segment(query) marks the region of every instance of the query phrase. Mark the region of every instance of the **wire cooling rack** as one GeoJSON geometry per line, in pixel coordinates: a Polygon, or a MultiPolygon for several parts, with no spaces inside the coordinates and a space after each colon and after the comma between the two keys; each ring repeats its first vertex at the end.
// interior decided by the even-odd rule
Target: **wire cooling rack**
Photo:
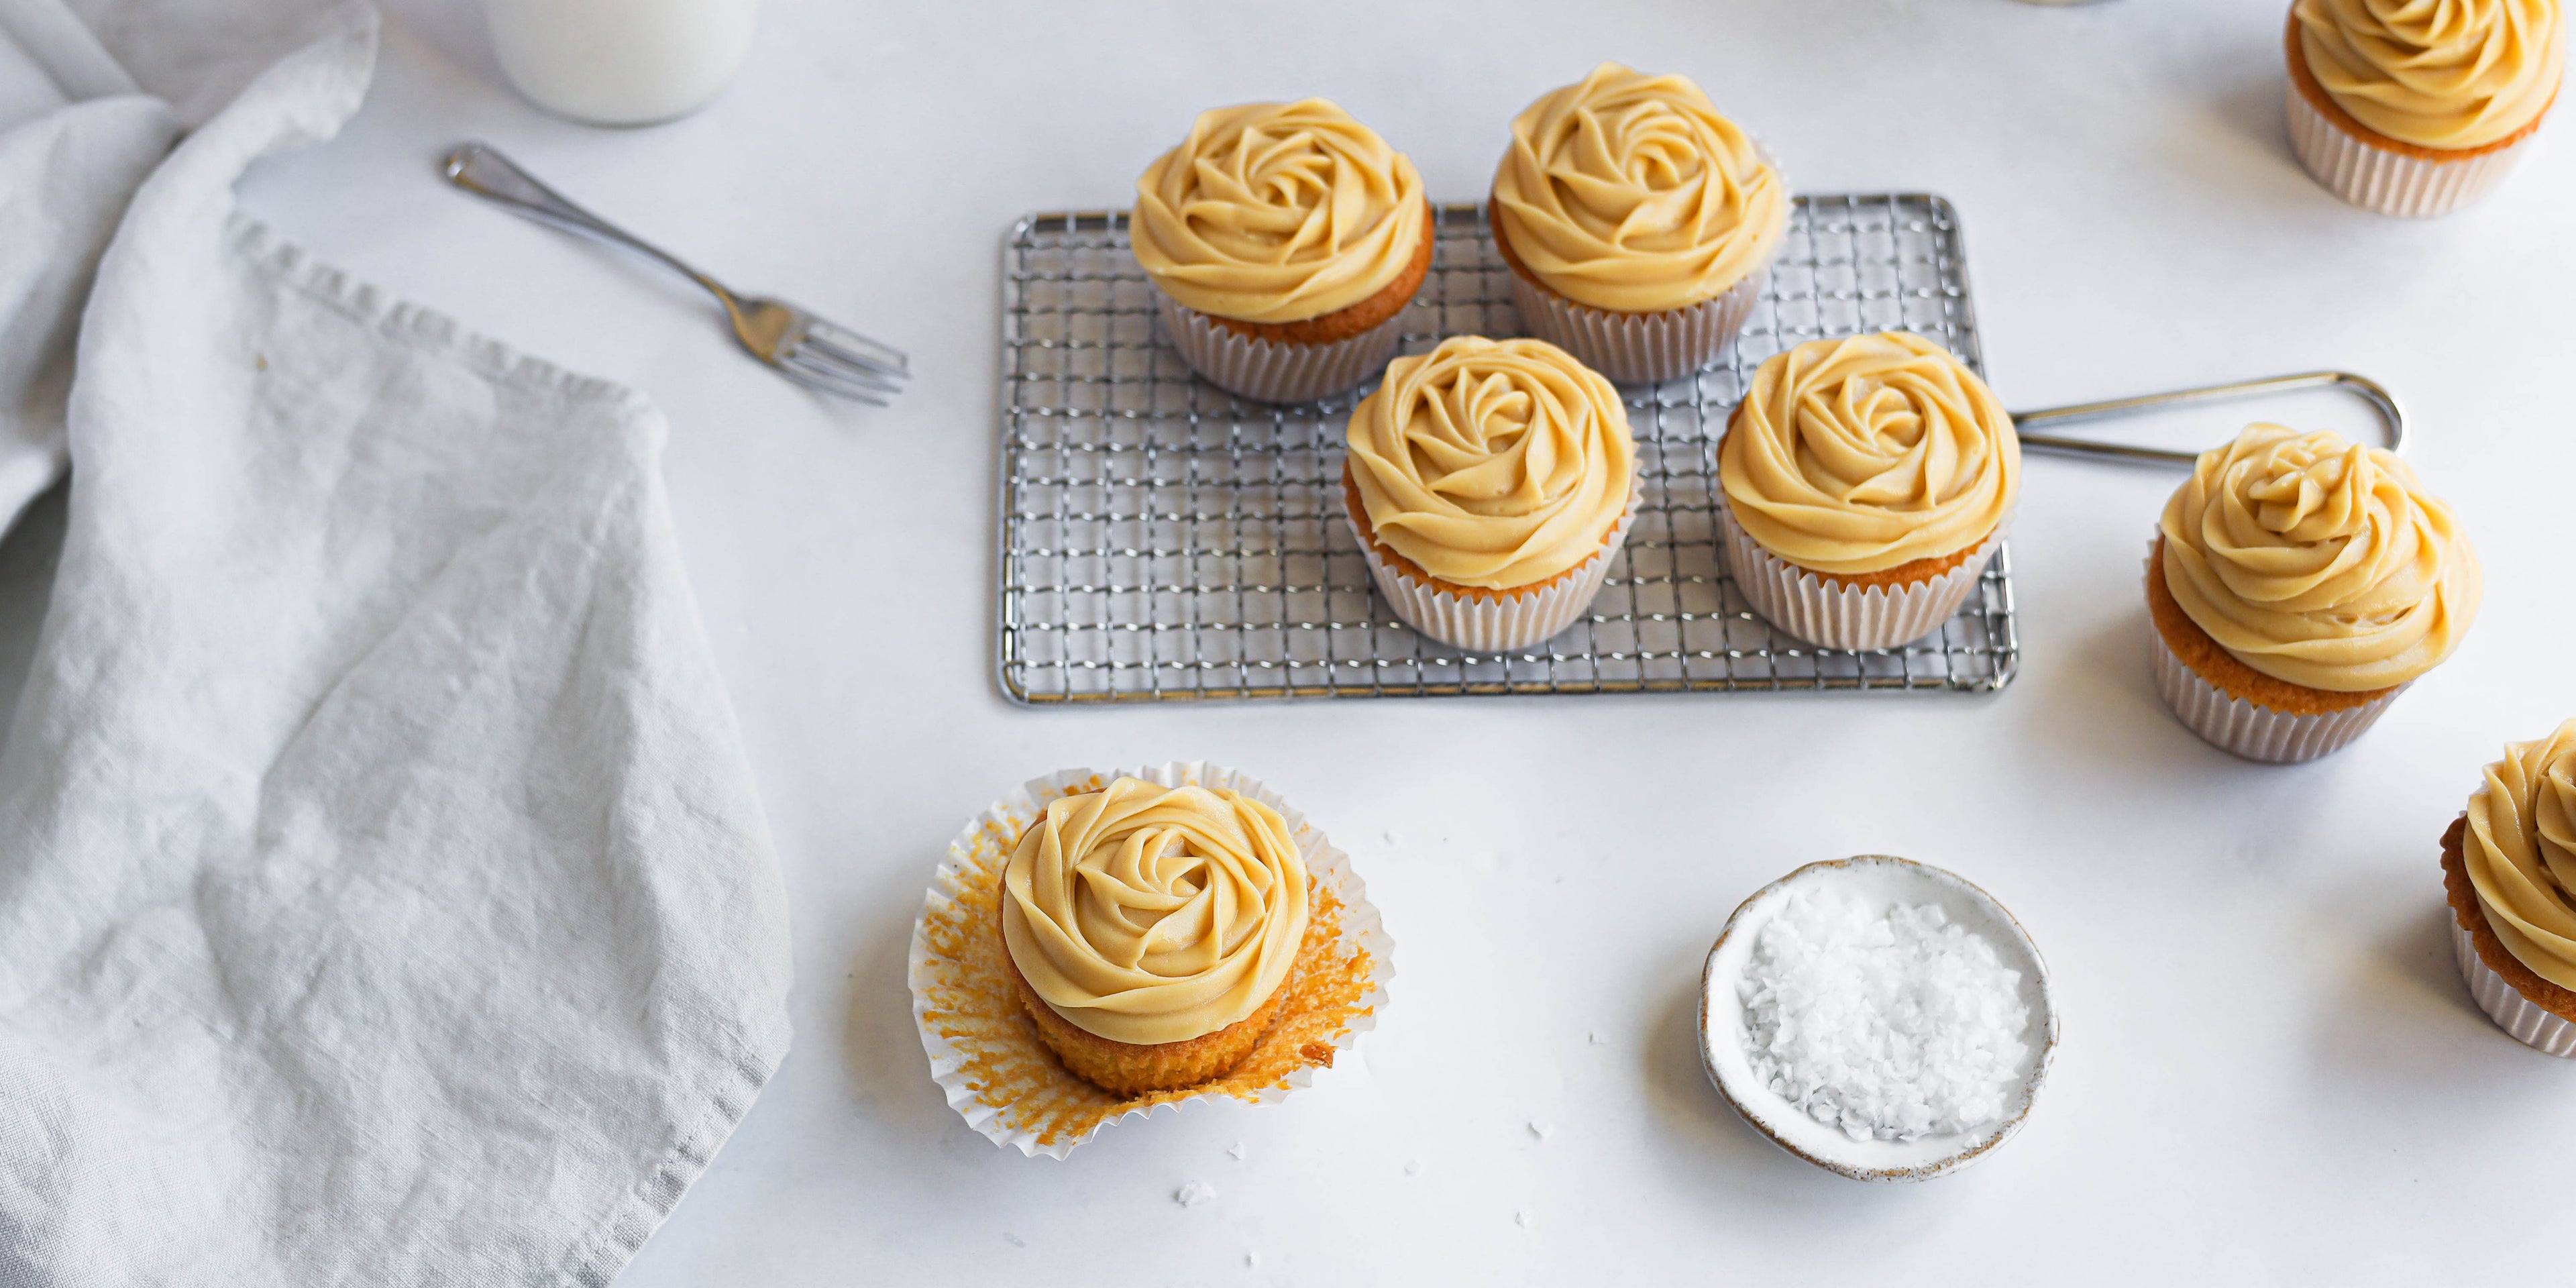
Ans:
{"type": "MultiPolygon", "coordinates": [[[[1040,705],[1268,697],[1351,697],[1746,690],[1997,691],[2012,680],[2019,659],[2007,549],[2001,544],[1979,588],[1937,635],[1903,648],[1855,652],[1819,648],[1785,635],[1754,614],[1726,574],[1716,544],[1717,442],[1750,372],[1764,357],[1809,339],[1901,327],[1935,338],[1983,373],[1956,215],[1946,200],[1921,194],[1799,196],[1767,289],[1728,360],[1689,380],[1625,388],[1642,484],[1640,511],[1590,615],[1538,648],[1501,655],[1465,653],[1414,634],[1379,598],[1342,512],[1340,473],[1347,417],[1368,387],[1316,403],[1281,408],[1236,398],[1196,378],[1157,332],[1152,290],[1130,253],[1124,212],[1042,213],[1019,221],[1005,246],[997,673],[1013,700],[1040,705]]],[[[1433,268],[1409,311],[1403,351],[1422,353],[1448,334],[1518,335],[1518,317],[1480,203],[1439,208],[1433,268]]]]}

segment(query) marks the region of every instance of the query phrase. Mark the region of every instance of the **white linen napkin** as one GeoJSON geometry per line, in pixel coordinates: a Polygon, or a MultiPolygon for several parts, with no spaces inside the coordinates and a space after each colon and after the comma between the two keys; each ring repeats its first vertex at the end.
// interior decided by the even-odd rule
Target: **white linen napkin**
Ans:
{"type": "MultiPolygon", "coordinates": [[[[349,7],[322,13],[318,38],[269,65],[151,168],[187,109],[130,97],[69,106],[0,138],[0,386],[40,433],[44,380],[8,365],[42,349],[96,255],[63,415],[72,470],[68,530],[43,639],[0,757],[0,1285],[604,1284],[621,1268],[733,1128],[786,1050],[787,918],[766,828],[680,564],[658,467],[663,418],[634,392],[560,371],[345,278],[233,210],[231,183],[259,155],[327,136],[358,107],[373,63],[373,13],[349,7]],[[25,258],[25,228],[46,228],[66,258],[25,258]]],[[[172,81],[211,20],[169,0],[96,0],[81,15],[148,90],[188,98],[172,81]]],[[[316,31],[309,8],[273,0],[250,31],[316,31]]],[[[208,82],[230,78],[245,46],[228,38],[208,82]]]]}
{"type": "Polygon", "coordinates": [[[131,194],[170,148],[178,129],[164,102],[145,96],[80,23],[53,0],[0,0],[0,532],[5,532],[30,501],[59,479],[68,463],[63,412],[70,382],[73,336],[92,272],[131,194]]]}

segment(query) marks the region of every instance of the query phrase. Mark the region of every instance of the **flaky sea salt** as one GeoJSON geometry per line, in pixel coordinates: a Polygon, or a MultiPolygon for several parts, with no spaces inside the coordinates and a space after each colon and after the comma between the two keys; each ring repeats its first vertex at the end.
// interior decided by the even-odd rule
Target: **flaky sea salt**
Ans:
{"type": "Polygon", "coordinates": [[[1949,920],[1939,906],[1892,906],[1880,914],[1848,892],[1794,890],[1759,933],[1738,987],[1748,1032],[1747,1053],[1754,1076],[1810,1116],[1856,1139],[1904,1140],[1968,1131],[2000,1119],[2027,1059],[2028,1010],[2019,999],[2020,973],[2002,964],[1991,942],[1949,920]]]}

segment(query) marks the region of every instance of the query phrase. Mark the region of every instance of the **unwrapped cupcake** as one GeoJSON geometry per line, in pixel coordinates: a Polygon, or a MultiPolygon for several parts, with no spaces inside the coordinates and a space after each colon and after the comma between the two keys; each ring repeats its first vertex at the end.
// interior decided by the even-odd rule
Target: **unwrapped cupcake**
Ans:
{"type": "Polygon", "coordinates": [[[1721,547],[1731,576],[1757,613],[1801,639],[1838,649],[1882,649],[1911,642],[1940,629],[1973,591],[2001,538],[2018,494],[2021,449],[2009,416],[1984,382],[1940,345],[1913,333],[1891,332],[1804,343],[1764,361],[1732,416],[1719,450],[1721,547]]]}
{"type": "Polygon", "coordinates": [[[1184,143],[1161,156],[1139,177],[1131,227],[1132,250],[1154,286],[1166,331],[1186,362],[1206,379],[1238,395],[1269,402],[1301,402],[1348,390],[1379,370],[1399,343],[1404,310],[1424,281],[1433,257],[1434,225],[1419,175],[1410,160],[1329,101],[1313,99],[1222,108],[1201,113],[1184,143]]]}
{"type": "Polygon", "coordinates": [[[1747,320],[1785,235],[1790,200],[1784,179],[1744,131],[1718,113],[1695,83],[1678,75],[1649,76],[1605,62],[1580,82],[1543,95],[1512,122],[1512,141],[1493,182],[1491,219],[1496,247],[1511,270],[1512,293],[1525,327],[1617,382],[1658,382],[1687,375],[1713,363],[1747,320]]]}
{"type": "Polygon", "coordinates": [[[2554,102],[2563,73],[2564,37],[2559,0],[2296,0],[2286,36],[2289,128],[2299,160],[2320,183],[2347,201],[2378,213],[2415,217],[2439,215],[2471,203],[2491,189],[2518,159],[2554,102]]]}
{"type": "Polygon", "coordinates": [[[1346,513],[1376,583],[1401,619],[1432,638],[1472,652],[1497,652],[1531,647],[1566,629],[1591,605],[1632,522],[1638,497],[1633,438],[1619,393],[1607,380],[1545,341],[1450,337],[1429,354],[1395,359],[1382,385],[1359,404],[1347,425],[1344,478],[1346,513]]]}
{"type": "Polygon", "coordinates": [[[1003,876],[1000,926],[1023,1004],[1049,1048],[1079,1077],[1124,1097],[1194,1086],[1231,1071],[1267,1032],[1305,935],[1309,913],[1308,872],[1287,824],[1277,810],[1241,793],[1195,786],[1168,788],[1122,776],[1103,789],[1053,800],[1014,848],[1003,876]]]}
{"type": "Polygon", "coordinates": [[[2423,491],[2412,470],[2388,451],[2351,444],[2331,432],[2306,433],[2258,422],[2227,446],[2204,453],[2164,510],[2147,577],[2158,691],[2184,724],[2216,746],[2249,759],[2277,763],[2309,760],[2343,747],[2376,720],[2404,687],[2451,655],[2475,616],[2481,593],[2480,566],[2449,508],[2423,491]]]}
{"type": "Polygon", "coordinates": [[[2484,783],[2443,839],[2442,863],[2453,920],[2455,959],[2476,1000],[2496,1023],[2522,1042],[2553,1056],[2576,1057],[2576,720],[2569,720],[2547,738],[2507,745],[2504,758],[2486,767],[2484,783]]]}
{"type": "Polygon", "coordinates": [[[915,1022],[932,1077],[968,1126],[999,1145],[1060,1158],[1110,1125],[1213,1096],[1267,1104],[1314,1084],[1386,1012],[1393,945],[1350,859],[1274,791],[1232,769],[1194,760],[1105,772],[1073,768],[1030,781],[973,817],[949,844],[915,922],[906,971],[915,1022]]]}

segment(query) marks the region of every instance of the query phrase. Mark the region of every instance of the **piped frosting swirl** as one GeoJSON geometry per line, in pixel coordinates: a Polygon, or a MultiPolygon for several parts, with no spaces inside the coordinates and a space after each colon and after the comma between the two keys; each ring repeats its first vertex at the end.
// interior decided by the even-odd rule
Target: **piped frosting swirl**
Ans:
{"type": "Polygon", "coordinates": [[[1697,85],[1678,75],[1649,76],[1606,62],[1581,81],[1541,97],[1514,120],[1510,145],[1493,182],[1497,231],[1524,268],[1548,289],[1577,303],[1613,312],[1646,313],[1681,309],[1715,297],[1769,262],[1785,233],[1789,199],[1784,181],[1739,127],[1718,114],[1697,85]]]}
{"type": "Polygon", "coordinates": [[[1410,160],[1328,100],[1310,99],[1292,103],[1255,103],[1203,112],[1185,141],[1153,162],[1139,179],[1131,227],[1132,252],[1157,287],[1188,308],[1247,323],[1285,323],[1315,318],[1363,302],[1395,282],[1411,265],[1429,229],[1421,179],[1410,160]]]}
{"type": "Polygon", "coordinates": [[[2545,739],[2508,744],[2504,758],[2486,767],[2484,785],[2467,803],[2468,831],[2463,847],[2464,866],[2491,928],[2510,954],[2546,981],[2576,990],[2576,720],[2569,720],[2545,739]]]}
{"type": "Polygon", "coordinates": [[[2333,692],[2370,692],[2409,682],[2451,655],[2474,617],[2482,592],[2479,566],[2449,507],[2424,492],[2410,468],[2390,452],[2348,443],[2336,434],[2257,423],[2228,445],[2200,455],[2192,477],[2174,493],[2162,515],[2162,572],[2182,609],[2227,652],[2256,671],[2293,684],[2333,692]]]}
{"type": "Polygon", "coordinates": [[[2471,150],[2510,137],[2536,119],[2553,101],[2563,72],[2564,44],[2559,0],[2298,0],[2293,12],[2299,27],[2300,52],[2317,84],[2354,120],[2389,139],[2437,150],[2471,150]]]}
{"type": "Polygon", "coordinates": [[[1284,819],[1266,804],[1231,791],[1191,786],[1168,789],[1123,776],[1099,791],[1058,798],[1022,835],[1004,869],[1002,923],[1007,950],[1030,987],[1064,1019],[1102,1039],[1140,1045],[1183,1041],[1213,1033],[1254,1014],[1285,981],[1304,937],[1309,914],[1308,869],[1284,819]]]}
{"type": "Polygon", "coordinates": [[[1720,446],[1720,480],[1735,520],[1760,545],[1785,561],[1822,573],[1860,575],[1971,550],[2000,528],[2017,498],[2020,446],[2009,416],[1984,382],[1942,347],[1912,332],[1886,332],[1803,344],[1769,358],[1758,368],[1720,446]]]}
{"type": "Polygon", "coordinates": [[[1634,442],[1617,388],[1546,341],[1458,336],[1444,341],[1429,354],[1394,359],[1381,386],[1354,409],[1346,435],[1352,479],[1376,538],[1440,581],[1459,586],[1498,589],[1532,586],[1575,568],[1598,553],[1627,506],[1634,486],[1634,442]]]}

